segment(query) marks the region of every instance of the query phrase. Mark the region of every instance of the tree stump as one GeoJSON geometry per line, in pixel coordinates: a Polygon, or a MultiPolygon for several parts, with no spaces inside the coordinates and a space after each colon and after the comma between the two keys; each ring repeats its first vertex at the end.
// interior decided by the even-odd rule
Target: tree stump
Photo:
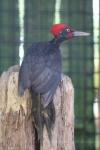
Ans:
{"type": "Polygon", "coordinates": [[[31,111],[32,106],[31,102],[31,98],[30,94],[28,90],[26,90],[23,97],[19,97],[17,94],[17,89],[19,66],[14,66],[8,69],[8,71],[3,73],[0,78],[0,150],[75,150],[74,141],[74,91],[73,86],[69,77],[62,75],[62,80],[56,92],[53,100],[54,102],[56,114],[56,118],[54,127],[52,131],[52,138],[50,143],[47,133],[46,128],[44,128],[43,135],[43,143],[40,147],[36,145],[36,141],[34,125],[33,126],[32,119],[33,117],[31,111]]]}

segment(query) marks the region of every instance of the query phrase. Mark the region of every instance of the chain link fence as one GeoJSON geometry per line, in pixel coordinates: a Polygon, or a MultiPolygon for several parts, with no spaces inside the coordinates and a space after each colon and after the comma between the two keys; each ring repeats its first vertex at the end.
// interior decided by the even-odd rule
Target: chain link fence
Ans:
{"type": "MultiPolygon", "coordinates": [[[[77,2],[74,0],[53,0],[49,1],[45,0],[40,1],[30,0],[8,0],[10,1],[5,0],[1,0],[0,3],[0,64],[0,74],[9,67],[15,64],[19,64],[20,60],[22,58],[23,50],[26,51],[27,47],[29,47],[33,41],[41,41],[50,40],[52,37],[49,32],[49,28],[52,23],[56,23],[61,22],[67,23],[71,25],[78,30],[89,32],[91,33],[90,37],[73,39],[73,40],[65,42],[61,45],[61,49],[63,64],[62,62],[63,68],[63,72],[72,78],[75,90],[75,141],[77,150],[99,150],[100,148],[100,87],[100,26],[99,21],[95,20],[95,14],[93,9],[95,4],[97,4],[90,0],[77,0],[77,2]],[[98,27],[94,26],[98,23],[98,27]]],[[[99,19],[100,11],[97,15],[99,19]]],[[[99,10],[99,5],[97,5],[98,9],[99,10]]]]}

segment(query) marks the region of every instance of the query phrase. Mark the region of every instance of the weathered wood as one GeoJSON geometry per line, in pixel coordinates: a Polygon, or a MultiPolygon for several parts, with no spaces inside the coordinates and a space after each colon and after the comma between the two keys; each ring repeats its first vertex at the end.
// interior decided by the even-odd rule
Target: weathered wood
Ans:
{"type": "MultiPolygon", "coordinates": [[[[23,97],[18,97],[17,93],[17,89],[18,75],[19,67],[17,66],[13,66],[15,67],[11,67],[8,71],[3,73],[0,79],[0,150],[37,150],[35,140],[35,133],[34,128],[32,123],[31,104],[31,97],[27,89],[23,97]]],[[[54,127],[52,131],[52,138],[51,142],[49,141],[46,129],[44,127],[43,138],[43,145],[40,145],[40,150],[74,150],[74,111],[73,107],[74,101],[74,92],[72,84],[70,78],[65,76],[62,76],[62,80],[60,85],[57,90],[54,97],[54,102],[56,114],[56,118],[54,127]]]]}
{"type": "Polygon", "coordinates": [[[44,150],[73,150],[75,149],[74,144],[74,111],[73,107],[74,99],[74,91],[70,78],[65,76],[62,76],[62,80],[60,86],[58,88],[54,97],[54,102],[56,113],[56,117],[54,129],[52,131],[52,139],[51,144],[47,136],[46,128],[44,131],[44,136],[43,145],[41,149],[44,150]]]}
{"type": "Polygon", "coordinates": [[[34,130],[32,126],[32,117],[30,117],[31,115],[30,95],[29,95],[28,91],[26,91],[24,96],[21,98],[17,96],[17,89],[18,71],[18,66],[16,66],[9,69],[8,72],[3,73],[0,79],[0,150],[33,150],[35,149],[34,134],[34,130]]]}

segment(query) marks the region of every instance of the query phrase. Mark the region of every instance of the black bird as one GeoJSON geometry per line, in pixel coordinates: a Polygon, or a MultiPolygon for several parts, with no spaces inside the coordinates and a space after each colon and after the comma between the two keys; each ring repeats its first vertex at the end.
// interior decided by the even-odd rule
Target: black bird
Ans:
{"type": "MultiPolygon", "coordinates": [[[[21,97],[23,95],[25,90],[27,89],[31,89],[31,95],[33,91],[34,92],[41,95],[41,105],[45,108],[49,105],[52,100],[56,90],[61,80],[61,57],[60,50],[59,48],[61,43],[66,40],[70,39],[77,36],[87,36],[90,34],[88,33],[76,31],[71,27],[69,25],[62,23],[58,23],[60,24],[56,24],[52,25],[50,30],[54,37],[51,41],[44,42],[40,42],[34,43],[30,46],[23,60],[22,64],[20,68],[19,74],[18,89],[18,93],[21,97]]],[[[33,100],[33,106],[35,102],[33,100]]]]}
{"type": "Polygon", "coordinates": [[[41,102],[44,108],[45,107],[49,104],[53,97],[59,83],[61,79],[61,56],[59,47],[62,42],[66,40],[73,38],[71,37],[82,36],[86,36],[90,34],[88,33],[75,31],[73,28],[68,25],[61,23],[60,24],[56,24],[52,25],[51,29],[51,33],[54,35],[54,39],[48,42],[41,42],[33,43],[29,48],[25,56],[20,69],[19,73],[19,77],[18,92],[21,97],[24,93],[25,89],[29,89],[31,88],[37,93],[41,94],[42,102],[41,102]]]}

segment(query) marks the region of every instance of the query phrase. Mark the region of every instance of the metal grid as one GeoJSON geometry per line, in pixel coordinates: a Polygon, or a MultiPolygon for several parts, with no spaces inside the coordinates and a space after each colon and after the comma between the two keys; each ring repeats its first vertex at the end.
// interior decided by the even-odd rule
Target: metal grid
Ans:
{"type": "MultiPolygon", "coordinates": [[[[0,73],[6,69],[10,66],[18,63],[19,56],[19,47],[22,42],[24,42],[25,51],[29,45],[34,41],[45,40],[49,40],[52,38],[48,31],[50,25],[54,22],[64,22],[70,24],[77,29],[90,32],[91,36],[87,38],[74,39],[71,41],[63,43],[61,47],[62,51],[63,67],[63,72],[71,77],[75,88],[75,134],[76,150],[89,150],[87,149],[95,150],[99,150],[100,144],[98,141],[100,141],[100,127],[99,129],[100,121],[100,105],[96,105],[95,104],[100,103],[100,94],[99,96],[100,90],[100,43],[98,43],[99,47],[98,54],[98,58],[95,54],[94,48],[95,42],[93,36],[93,30],[94,32],[93,23],[93,17],[92,0],[78,0],[77,2],[73,0],[53,0],[49,1],[45,0],[39,1],[32,0],[26,1],[28,0],[23,0],[23,5],[25,6],[24,10],[24,22],[23,20],[24,26],[24,38],[21,42],[20,35],[21,29],[20,31],[19,12],[20,14],[18,3],[19,5],[19,1],[13,0],[5,1],[7,0],[1,0],[0,5],[0,17],[1,21],[0,26],[0,36],[1,34],[0,41],[0,73]],[[94,116],[93,109],[96,106],[97,106],[99,111],[99,116],[94,116]],[[95,70],[95,64],[94,62],[96,56],[98,61],[98,70],[95,70]],[[95,82],[99,82],[97,87],[95,82]],[[97,77],[99,79],[96,81],[97,77]]],[[[100,42],[100,25],[98,30],[99,34],[99,42],[100,42]]]]}
{"type": "Polygon", "coordinates": [[[18,52],[19,40],[18,42],[19,35],[19,31],[18,27],[19,29],[18,16],[18,9],[16,0],[12,0],[8,1],[4,0],[1,0],[0,3],[0,73],[6,69],[10,66],[16,64],[17,61],[18,63],[18,52]]]}

